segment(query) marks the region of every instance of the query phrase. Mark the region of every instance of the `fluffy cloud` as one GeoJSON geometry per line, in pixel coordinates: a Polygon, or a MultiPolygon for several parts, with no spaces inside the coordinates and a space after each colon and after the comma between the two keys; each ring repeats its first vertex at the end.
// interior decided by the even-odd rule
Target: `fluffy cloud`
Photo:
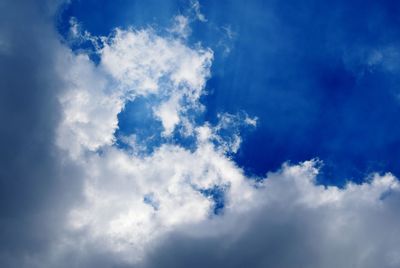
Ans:
{"type": "Polygon", "coordinates": [[[61,148],[69,151],[71,155],[77,156],[81,153],[83,149],[95,150],[104,145],[111,145],[114,140],[113,134],[118,125],[117,114],[123,109],[123,101],[121,98],[121,93],[117,91],[113,92],[108,91],[107,73],[103,74],[96,68],[87,55],[74,55],[70,52],[66,52],[67,56],[60,65],[59,71],[64,80],[68,88],[59,98],[61,104],[63,108],[63,120],[59,128],[58,143],[61,148]]]}
{"type": "Polygon", "coordinates": [[[398,180],[390,174],[372,176],[369,182],[360,185],[350,184],[343,188],[316,186],[315,181],[317,170],[313,162],[306,162],[299,165],[284,165],[280,171],[268,174],[267,178],[257,192],[256,197],[257,203],[240,212],[232,210],[217,220],[194,226],[184,227],[169,235],[149,254],[145,267],[216,267],[379,267],[399,267],[400,248],[398,242],[399,229],[398,225],[399,215],[397,208],[400,199],[398,180]]]}
{"type": "MultiPolygon", "coordinates": [[[[189,46],[182,37],[162,36],[153,29],[117,29],[107,38],[80,33],[75,21],[73,25],[74,36],[96,42],[95,52],[101,58],[98,64],[91,61],[87,52],[76,53],[61,43],[48,21],[43,21],[37,10],[27,8],[33,12],[27,22],[41,22],[34,32],[47,32],[40,39],[30,31],[24,31],[35,54],[27,53],[26,42],[13,32],[0,28],[1,43],[7,44],[7,50],[0,50],[1,71],[7,79],[2,81],[2,118],[13,117],[14,124],[1,124],[9,127],[1,140],[8,157],[2,157],[1,194],[9,208],[2,210],[0,235],[4,242],[0,249],[0,264],[5,267],[260,267],[396,267],[400,266],[399,227],[399,181],[390,174],[374,174],[363,184],[347,184],[344,188],[317,186],[318,161],[307,161],[296,165],[284,164],[281,169],[262,178],[248,178],[230,157],[240,146],[240,128],[257,126],[257,118],[251,118],[245,114],[221,114],[217,123],[196,124],[193,115],[203,111],[199,98],[204,93],[214,52],[199,45],[189,46]],[[155,99],[151,116],[162,122],[165,140],[150,154],[136,154],[115,145],[118,117],[127,103],[139,97],[155,99]],[[183,134],[194,139],[194,149],[174,143],[172,137],[179,125],[184,129],[183,134]],[[22,95],[27,100],[24,107],[16,110],[22,95]],[[16,74],[22,70],[27,82],[22,83],[16,74]],[[215,208],[222,199],[223,207],[219,213],[215,213],[215,208]]],[[[206,20],[199,10],[199,2],[192,2],[198,20],[206,20]]],[[[17,11],[20,6],[9,3],[17,11]]]]}
{"type": "Polygon", "coordinates": [[[348,184],[344,189],[316,185],[315,180],[318,173],[317,162],[311,161],[296,165],[284,165],[281,170],[268,174],[264,180],[258,183],[248,180],[234,163],[210,146],[202,145],[194,153],[171,145],[162,147],[152,156],[142,159],[128,156],[122,152],[114,149],[106,153],[107,157],[96,157],[87,165],[86,186],[86,201],[70,212],[69,223],[71,228],[81,234],[70,242],[83,253],[93,251],[93,245],[101,246],[101,250],[109,255],[114,265],[121,264],[143,267],[193,267],[218,267],[222,265],[229,267],[241,267],[250,263],[252,267],[296,267],[300,266],[323,267],[395,267],[399,266],[398,223],[400,216],[397,211],[400,196],[398,180],[390,174],[381,175],[375,174],[364,185],[348,184]],[[215,185],[225,185],[225,205],[223,215],[212,214],[212,200],[201,194],[197,189],[207,189],[215,185]]]}
{"type": "Polygon", "coordinates": [[[256,126],[257,119],[242,115],[221,114],[217,125],[197,125],[190,121],[190,108],[199,106],[198,100],[203,93],[213,53],[200,47],[189,48],[180,38],[158,36],[153,29],[133,30],[118,30],[110,37],[102,38],[103,48],[99,51],[100,63],[97,67],[82,55],[75,56],[77,73],[85,73],[84,77],[68,76],[75,86],[61,99],[65,113],[64,125],[60,132],[61,142],[66,140],[63,133],[72,129],[78,130],[73,136],[87,153],[75,158],[84,169],[84,201],[70,210],[67,219],[67,230],[82,234],[70,240],[83,252],[93,252],[93,245],[101,245],[101,250],[112,256],[114,264],[128,264],[136,266],[159,267],[161,262],[164,266],[178,267],[185,266],[212,267],[228,263],[230,267],[242,266],[246,263],[252,263],[252,267],[294,267],[301,266],[324,267],[374,267],[378,263],[383,267],[395,267],[398,263],[398,248],[391,232],[398,232],[395,223],[398,217],[393,209],[393,202],[397,202],[399,185],[393,175],[373,175],[369,181],[361,185],[349,184],[343,189],[316,185],[317,161],[310,161],[295,165],[284,165],[281,170],[255,180],[247,177],[228,155],[237,151],[241,140],[238,129],[240,125],[256,126]],[[113,146],[114,133],[118,125],[117,114],[122,111],[124,103],[138,96],[148,98],[157,96],[152,115],[162,121],[165,136],[171,135],[178,124],[189,121],[188,133],[197,140],[194,151],[167,141],[149,155],[137,155],[113,146]],[[222,189],[219,194],[223,201],[223,213],[217,216],[213,211],[217,201],[214,196],[205,194],[215,188],[222,189]],[[379,226],[378,236],[374,229],[379,226]]]}
{"type": "Polygon", "coordinates": [[[70,153],[73,160],[84,168],[84,196],[86,201],[70,211],[68,225],[73,231],[86,230],[87,235],[82,240],[83,246],[94,241],[108,241],[104,247],[113,252],[125,252],[124,256],[129,256],[128,261],[138,261],[149,243],[177,226],[203,221],[212,215],[213,199],[201,192],[214,187],[229,187],[229,193],[234,194],[235,198],[226,197],[227,206],[237,204],[251,197],[253,189],[240,170],[226,157],[225,153],[237,150],[240,143],[238,124],[255,124],[253,119],[224,114],[216,126],[209,125],[199,126],[190,121],[191,114],[202,110],[198,99],[203,93],[212,58],[212,51],[198,46],[190,48],[179,39],[158,36],[152,29],[137,30],[131,29],[125,30],[117,29],[111,37],[101,37],[103,44],[99,52],[100,64],[96,66],[83,54],[71,55],[60,70],[69,87],[59,99],[64,111],[58,134],[59,146],[70,153]],[[180,146],[165,143],[149,156],[132,155],[128,151],[114,147],[114,134],[118,125],[117,115],[122,111],[124,104],[137,97],[156,98],[153,116],[161,120],[165,136],[171,135],[177,125],[184,119],[187,135],[192,135],[197,141],[197,148],[193,152],[180,146]],[[233,131],[232,140],[226,140],[218,133],[223,129],[228,132],[233,131]],[[134,249],[135,255],[128,254],[134,249]]]}
{"type": "Polygon", "coordinates": [[[101,42],[96,52],[100,55],[101,63],[96,67],[86,54],[70,55],[61,63],[59,70],[69,88],[60,98],[64,113],[64,118],[59,131],[59,145],[74,155],[81,153],[83,149],[96,150],[105,145],[111,145],[114,140],[114,133],[118,125],[117,115],[122,111],[125,103],[138,97],[155,97],[159,102],[154,108],[154,113],[162,123],[165,136],[170,136],[188,109],[197,109],[201,106],[198,101],[202,93],[209,71],[213,55],[211,50],[199,47],[192,49],[184,45],[180,39],[164,38],[157,35],[152,29],[140,30],[130,29],[126,30],[116,29],[113,35],[109,37],[93,37],[87,32],[83,35],[77,32],[76,21],[72,26],[78,39],[87,38],[101,42]]]}

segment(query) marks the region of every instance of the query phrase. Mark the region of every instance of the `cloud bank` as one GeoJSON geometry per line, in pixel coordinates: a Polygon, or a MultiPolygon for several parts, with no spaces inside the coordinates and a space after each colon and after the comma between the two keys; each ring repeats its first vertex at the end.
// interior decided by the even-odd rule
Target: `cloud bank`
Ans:
{"type": "MultiPolygon", "coordinates": [[[[82,34],[76,26],[72,38],[85,38],[96,44],[93,51],[73,51],[54,29],[55,7],[44,1],[34,5],[29,2],[17,4],[11,1],[3,4],[10,15],[1,18],[10,26],[0,28],[0,58],[1,86],[2,157],[1,168],[2,198],[0,263],[2,267],[394,267],[400,266],[399,213],[400,192],[398,179],[390,174],[372,174],[364,184],[348,184],[343,188],[316,185],[320,162],[316,159],[297,164],[283,164],[281,168],[260,178],[249,178],[231,158],[241,144],[240,130],[257,125],[257,120],[244,113],[220,115],[218,123],[200,122],[195,118],[206,109],[199,100],[206,91],[206,82],[210,77],[213,51],[200,45],[189,45],[185,39],[190,31],[162,33],[153,28],[118,28],[108,36],[93,36],[89,33],[82,34]],[[146,142],[134,140],[134,134],[125,137],[126,147],[117,146],[118,117],[129,103],[140,98],[151,101],[150,117],[161,124],[160,141],[151,153],[138,153],[137,148],[147,146],[146,142]],[[23,24],[12,15],[25,13],[23,24]],[[184,138],[191,139],[191,147],[179,141],[184,138]],[[98,64],[90,58],[92,52],[99,57],[98,64]],[[34,25],[27,31],[25,25],[34,25]]],[[[198,20],[205,21],[198,2],[191,2],[198,20]]]]}

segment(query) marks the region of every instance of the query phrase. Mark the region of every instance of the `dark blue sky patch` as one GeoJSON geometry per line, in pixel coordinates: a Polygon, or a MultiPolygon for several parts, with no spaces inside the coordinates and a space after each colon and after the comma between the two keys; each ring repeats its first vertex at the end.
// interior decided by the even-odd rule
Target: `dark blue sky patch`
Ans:
{"type": "MultiPolygon", "coordinates": [[[[314,1],[287,1],[283,2],[263,1],[241,5],[241,15],[231,21],[234,29],[239,31],[235,49],[223,64],[217,60],[213,67],[214,75],[208,83],[213,92],[206,101],[210,118],[217,111],[242,109],[259,116],[259,126],[256,132],[245,139],[241,150],[235,160],[249,172],[262,176],[269,170],[278,168],[285,160],[296,162],[318,157],[327,163],[323,166],[320,178],[320,183],[342,184],[347,180],[361,181],[369,172],[387,170],[399,173],[399,155],[395,149],[399,142],[399,131],[397,120],[399,113],[399,103],[392,93],[398,91],[396,74],[385,69],[383,65],[371,67],[368,62],[368,53],[398,43],[399,33],[395,24],[384,15],[392,12],[384,2],[377,3],[361,1],[326,3],[314,1]],[[353,59],[360,49],[368,52],[363,57],[353,59]]],[[[233,3],[225,5],[227,14],[240,11],[233,3]]]]}
{"type": "MultiPolygon", "coordinates": [[[[122,111],[118,115],[118,128],[115,134],[114,134],[117,139],[117,146],[121,148],[128,148],[129,146],[129,139],[133,139],[140,153],[148,154],[153,152],[155,148],[159,147],[163,141],[162,133],[163,129],[161,122],[154,117],[152,107],[157,103],[156,99],[149,97],[150,98],[139,97],[127,103],[122,111]],[[129,138],[132,134],[134,137],[129,138]],[[127,136],[128,140],[126,140],[127,136]]],[[[136,148],[132,149],[136,151],[136,148]]]]}
{"type": "Polygon", "coordinates": [[[213,187],[199,190],[201,194],[213,200],[214,203],[213,208],[213,213],[216,215],[221,215],[225,206],[225,187],[219,186],[215,186],[213,187]]]}
{"type": "Polygon", "coordinates": [[[88,30],[94,35],[108,35],[114,28],[119,27],[125,28],[131,26],[142,28],[150,26],[155,26],[164,25],[170,22],[172,18],[183,6],[183,1],[166,1],[148,0],[144,1],[138,0],[84,0],[86,1],[77,0],[66,6],[61,15],[61,19],[58,27],[62,30],[68,29],[66,24],[70,17],[76,17],[82,24],[84,28],[88,30]]]}
{"type": "MultiPolygon", "coordinates": [[[[124,108],[118,115],[118,128],[114,135],[116,138],[116,146],[120,148],[129,150],[132,149],[137,153],[147,155],[152,153],[164,143],[179,145],[189,150],[193,151],[197,145],[197,141],[194,135],[185,135],[185,130],[182,124],[177,125],[171,136],[166,137],[163,134],[164,129],[160,120],[156,116],[153,110],[160,102],[158,97],[153,95],[143,97],[138,97],[126,104],[124,108]],[[130,142],[134,142],[134,147],[136,144],[136,148],[129,148],[133,146],[130,142]]],[[[196,112],[188,110],[187,113],[194,115],[187,118],[198,124],[203,123],[202,119],[196,117],[196,112]]]]}

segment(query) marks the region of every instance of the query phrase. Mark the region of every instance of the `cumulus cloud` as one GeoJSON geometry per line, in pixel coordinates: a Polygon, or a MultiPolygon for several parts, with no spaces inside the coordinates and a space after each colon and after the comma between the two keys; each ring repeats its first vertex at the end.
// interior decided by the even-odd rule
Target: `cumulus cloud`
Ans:
{"type": "MultiPolygon", "coordinates": [[[[93,124],[100,115],[109,115],[112,120],[99,119],[103,126],[93,127],[93,134],[85,128],[77,128],[86,134],[74,136],[89,152],[76,159],[85,167],[83,195],[85,200],[68,212],[67,229],[81,233],[80,237],[73,236],[74,242],[84,252],[93,250],[93,245],[101,245],[101,250],[113,256],[115,263],[158,268],[160,263],[174,267],[187,266],[188,261],[193,266],[212,267],[228,263],[230,268],[253,262],[254,267],[272,266],[277,267],[313,266],[326,267],[355,265],[359,267],[366,267],[375,261],[387,268],[397,264],[396,256],[398,249],[393,240],[387,247],[388,252],[382,250],[383,245],[373,246],[374,242],[383,243],[391,237],[385,230],[397,231],[394,225],[395,219],[376,219],[371,226],[372,219],[383,212],[388,218],[392,212],[392,202],[396,202],[399,186],[396,178],[391,175],[374,175],[369,182],[361,185],[348,184],[344,189],[316,185],[317,161],[310,161],[295,165],[284,165],[281,170],[255,180],[246,177],[241,169],[230,159],[229,154],[237,152],[241,141],[238,129],[240,125],[256,126],[258,120],[247,115],[220,114],[218,124],[195,125],[184,112],[199,105],[198,101],[205,88],[212,57],[212,51],[199,47],[190,48],[180,39],[159,36],[151,29],[117,29],[113,36],[103,38],[104,46],[99,53],[101,59],[98,67],[91,64],[85,67],[103,77],[109,77],[110,82],[86,91],[91,102],[85,101],[77,94],[70,101],[79,104],[64,107],[76,112],[89,107],[97,112],[85,114],[93,124]],[[113,146],[113,134],[117,127],[117,114],[122,111],[123,103],[138,96],[144,97],[159,96],[152,115],[161,120],[167,137],[183,119],[189,120],[191,132],[197,141],[194,151],[166,141],[150,155],[135,155],[113,146]],[[204,194],[215,188],[222,189],[223,211],[221,215],[214,214],[215,196],[204,194]],[[357,248],[358,241],[371,232],[375,224],[382,227],[379,239],[373,236],[357,248]],[[97,134],[108,134],[108,139],[98,142],[101,152],[97,154],[86,140],[95,142],[97,134]],[[110,101],[115,95],[115,101],[108,104],[116,109],[111,113],[106,103],[97,100],[99,95],[110,101]]],[[[64,122],[66,130],[76,127],[64,122]]],[[[81,65],[89,64],[87,56],[81,65]]]]}
{"type": "Polygon", "coordinates": [[[96,51],[99,55],[101,60],[97,67],[86,54],[70,55],[61,65],[60,72],[70,87],[60,98],[64,114],[63,122],[60,127],[58,140],[61,147],[68,150],[73,155],[80,154],[82,147],[94,151],[105,145],[111,145],[114,140],[114,134],[118,124],[117,116],[122,110],[125,103],[138,97],[154,97],[158,99],[158,103],[154,108],[154,114],[161,122],[164,128],[164,135],[169,137],[184,116],[186,110],[200,107],[199,99],[208,76],[213,55],[211,50],[199,47],[194,49],[187,47],[179,40],[164,38],[157,35],[152,29],[140,30],[131,29],[125,30],[118,29],[109,37],[100,37],[95,40],[102,40],[101,48],[96,51]]]}
{"type": "Polygon", "coordinates": [[[77,163],[85,167],[84,184],[84,202],[69,213],[68,226],[74,231],[85,230],[87,235],[82,238],[82,244],[91,244],[95,241],[109,241],[103,246],[112,252],[125,252],[124,256],[131,262],[139,261],[148,245],[161,235],[180,225],[199,222],[208,218],[212,214],[213,200],[202,191],[218,186],[228,186],[230,193],[237,193],[237,197],[231,200],[229,204],[239,203],[251,196],[251,186],[244,178],[241,171],[224,154],[229,151],[236,151],[240,143],[237,127],[241,120],[245,125],[249,119],[226,114],[222,115],[217,125],[197,125],[190,121],[190,114],[202,111],[199,99],[204,92],[205,82],[208,77],[212,58],[212,51],[198,46],[191,48],[178,39],[158,36],[153,29],[137,30],[133,29],[124,30],[116,29],[115,33],[109,37],[102,37],[103,46],[99,52],[100,64],[96,67],[85,54],[72,55],[67,63],[71,67],[67,72],[63,66],[64,78],[70,86],[59,99],[64,112],[62,122],[58,131],[59,146],[68,152],[77,163]],[[126,151],[112,146],[115,140],[114,134],[118,125],[117,115],[122,111],[124,104],[137,97],[157,99],[153,110],[155,118],[160,120],[164,128],[163,136],[169,136],[183,119],[188,135],[194,136],[197,141],[196,151],[191,151],[181,146],[165,143],[149,156],[133,155],[126,151]],[[220,134],[221,130],[234,131],[232,141],[226,141],[220,134]],[[137,253],[133,255],[129,254],[133,249],[137,253]],[[101,154],[96,152],[101,148],[101,154]]]}
{"type": "MultiPolygon", "coordinates": [[[[365,184],[348,184],[343,188],[327,187],[316,184],[319,163],[315,160],[294,164],[284,164],[281,169],[260,178],[248,178],[231,157],[239,150],[241,140],[240,128],[257,127],[257,120],[242,112],[236,115],[222,113],[215,124],[195,122],[192,117],[203,112],[200,97],[205,93],[213,56],[213,51],[200,45],[189,46],[180,36],[159,34],[155,29],[118,28],[109,36],[93,36],[89,33],[80,34],[77,20],[71,24],[72,37],[96,40],[95,52],[100,58],[98,64],[91,60],[87,51],[73,51],[60,41],[49,21],[44,21],[41,30],[49,34],[44,41],[26,31],[27,39],[35,40],[33,48],[46,57],[37,57],[26,52],[25,42],[10,31],[0,32],[1,40],[10,40],[8,47],[22,53],[0,55],[2,72],[7,78],[1,100],[12,101],[10,105],[1,105],[3,119],[9,116],[18,121],[4,135],[6,153],[15,156],[10,159],[3,158],[1,178],[3,194],[11,188],[13,192],[4,198],[9,207],[2,210],[1,220],[3,244],[0,249],[0,264],[5,267],[259,267],[396,267],[400,266],[399,227],[399,181],[391,174],[373,174],[365,184]],[[138,154],[117,146],[118,114],[123,113],[125,105],[136,98],[155,99],[151,117],[161,121],[164,140],[151,154],[138,154]],[[172,141],[180,125],[183,135],[194,138],[194,148],[188,148],[172,141]],[[31,83],[19,84],[18,71],[22,65],[31,83]],[[14,107],[21,101],[21,96],[28,97],[25,106],[19,110],[14,107]],[[22,200],[34,204],[23,206],[16,195],[28,193],[22,200]],[[8,145],[10,136],[13,146],[24,145],[16,148],[8,145]],[[221,212],[216,213],[215,206],[222,206],[221,212]],[[14,64],[9,72],[9,61],[14,64]],[[26,233],[18,234],[24,228],[26,233]]],[[[205,21],[197,2],[192,2],[199,20],[205,21]]],[[[39,12],[32,15],[31,21],[42,20],[39,12]]],[[[132,147],[145,145],[131,142],[132,147]]],[[[10,3],[17,11],[20,6],[10,3]]]]}
{"type": "Polygon", "coordinates": [[[267,178],[258,189],[256,195],[257,203],[248,204],[247,209],[241,211],[231,210],[217,220],[189,227],[185,226],[168,235],[149,255],[143,267],[217,267],[384,267],[395,267],[399,265],[398,225],[399,215],[396,207],[399,201],[399,181],[390,174],[372,176],[369,182],[360,185],[350,184],[343,188],[316,186],[315,177],[318,171],[312,161],[297,165],[284,165],[280,171],[268,174],[267,178]]]}

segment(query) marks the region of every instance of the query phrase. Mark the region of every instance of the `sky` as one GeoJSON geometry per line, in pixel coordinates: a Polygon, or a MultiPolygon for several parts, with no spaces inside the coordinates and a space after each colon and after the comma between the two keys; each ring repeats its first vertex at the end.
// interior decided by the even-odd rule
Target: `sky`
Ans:
{"type": "Polygon", "coordinates": [[[391,0],[284,1],[140,0],[37,0],[1,0],[0,5],[0,242],[0,267],[7,267],[256,267],[363,267],[400,267],[400,126],[397,122],[400,115],[400,4],[391,0]]]}

